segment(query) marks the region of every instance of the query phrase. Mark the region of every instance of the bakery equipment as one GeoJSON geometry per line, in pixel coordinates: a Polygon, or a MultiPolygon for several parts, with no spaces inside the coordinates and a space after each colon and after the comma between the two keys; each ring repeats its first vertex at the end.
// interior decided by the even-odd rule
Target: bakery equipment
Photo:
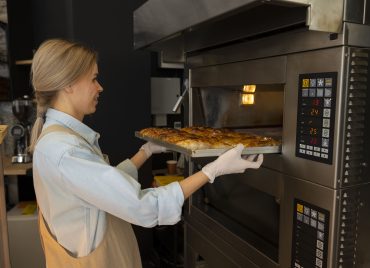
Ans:
{"type": "MultiPolygon", "coordinates": [[[[282,141],[281,152],[266,154],[263,165],[260,169],[216,179],[214,184],[206,185],[189,199],[184,212],[185,224],[185,267],[197,267],[200,262],[210,267],[335,267],[370,267],[370,257],[367,252],[370,247],[370,178],[369,174],[370,130],[369,84],[370,42],[370,5],[367,1],[315,0],[255,1],[251,0],[229,1],[169,1],[149,0],[134,12],[135,47],[151,49],[157,51],[168,50],[170,42],[178,44],[169,48],[184,56],[186,76],[189,80],[189,101],[186,107],[187,125],[234,128],[280,136],[282,141]],[[249,85],[256,85],[253,104],[241,105],[242,90],[249,85]],[[169,20],[174,23],[163,23],[169,20]]],[[[188,175],[198,171],[215,156],[197,157],[188,157],[187,165],[188,175]]]]}
{"type": "Polygon", "coordinates": [[[22,97],[24,98],[17,99],[12,102],[12,110],[14,115],[19,122],[11,127],[10,132],[15,139],[14,154],[12,157],[12,163],[27,163],[32,161],[31,154],[27,150],[29,144],[31,125],[30,119],[32,115],[33,111],[33,101],[27,96],[22,97]]]}

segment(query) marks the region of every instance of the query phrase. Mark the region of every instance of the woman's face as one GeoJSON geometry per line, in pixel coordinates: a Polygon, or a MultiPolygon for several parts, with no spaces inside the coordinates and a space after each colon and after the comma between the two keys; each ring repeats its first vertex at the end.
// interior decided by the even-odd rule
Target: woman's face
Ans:
{"type": "Polygon", "coordinates": [[[85,115],[91,114],[95,112],[98,101],[99,95],[103,90],[102,86],[99,83],[97,79],[98,73],[98,67],[96,63],[91,71],[82,77],[75,83],[71,87],[72,91],[72,95],[73,95],[71,99],[73,103],[73,115],[78,119],[82,120],[85,115]]]}

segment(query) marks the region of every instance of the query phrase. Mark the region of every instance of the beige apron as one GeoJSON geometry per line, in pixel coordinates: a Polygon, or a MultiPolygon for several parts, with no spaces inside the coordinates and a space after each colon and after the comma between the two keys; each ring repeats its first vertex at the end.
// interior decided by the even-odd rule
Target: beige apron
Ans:
{"type": "MultiPolygon", "coordinates": [[[[106,232],[103,239],[97,248],[87,256],[81,257],[74,257],[64,248],[57,242],[50,232],[46,223],[40,211],[39,212],[39,227],[43,249],[45,254],[46,264],[48,268],[66,268],[64,267],[73,268],[131,268],[142,267],[137,241],[131,225],[127,222],[107,213],[107,225],[106,232]]],[[[82,138],[79,134],[68,128],[57,125],[53,125],[42,131],[42,132],[38,140],[47,134],[54,131],[61,132],[66,132],[82,138]]],[[[101,155],[101,151],[93,150],[101,155]]]]}

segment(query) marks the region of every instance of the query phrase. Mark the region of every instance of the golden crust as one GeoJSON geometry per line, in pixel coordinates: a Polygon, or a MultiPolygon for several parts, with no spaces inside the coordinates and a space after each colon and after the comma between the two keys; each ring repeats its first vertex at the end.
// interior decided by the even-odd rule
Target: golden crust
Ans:
{"type": "Polygon", "coordinates": [[[153,127],[144,129],[139,132],[142,136],[148,137],[186,148],[191,150],[206,149],[220,149],[233,147],[240,143],[247,147],[272,146],[280,145],[280,142],[275,140],[270,137],[259,136],[251,133],[245,133],[237,132],[227,129],[204,127],[186,127],[179,130],[170,128],[155,128],[153,127]]]}

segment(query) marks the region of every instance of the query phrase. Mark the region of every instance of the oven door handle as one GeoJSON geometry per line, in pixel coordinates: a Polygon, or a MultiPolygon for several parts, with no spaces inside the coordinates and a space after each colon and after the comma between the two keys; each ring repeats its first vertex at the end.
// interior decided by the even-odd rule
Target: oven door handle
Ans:
{"type": "Polygon", "coordinates": [[[184,98],[187,93],[189,88],[188,83],[188,79],[185,79],[183,84],[184,88],[184,89],[183,93],[179,97],[176,102],[172,110],[174,112],[176,112],[179,108],[179,107],[183,101],[184,98]]]}

